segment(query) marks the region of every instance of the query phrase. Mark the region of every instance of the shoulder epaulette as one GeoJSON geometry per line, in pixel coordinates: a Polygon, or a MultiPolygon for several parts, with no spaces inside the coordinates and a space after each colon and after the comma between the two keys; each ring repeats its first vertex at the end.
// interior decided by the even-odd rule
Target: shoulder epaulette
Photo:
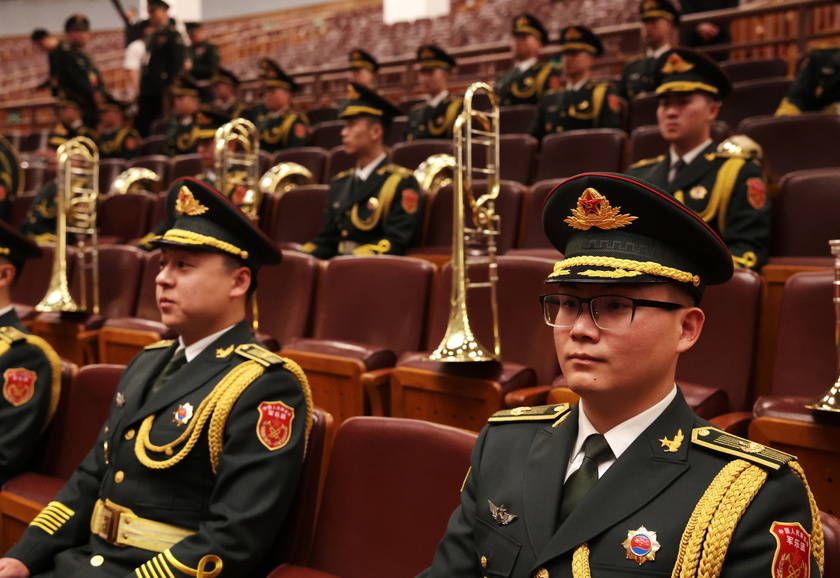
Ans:
{"type": "Polygon", "coordinates": [[[626,64],[630,64],[643,60],[647,58],[646,54],[642,53],[640,53],[633,58],[627,61],[626,64]]]}
{"type": "Polygon", "coordinates": [[[406,178],[413,176],[413,171],[404,167],[391,163],[389,163],[378,171],[380,174],[384,174],[388,172],[400,175],[401,177],[406,178]]]}
{"type": "Polygon", "coordinates": [[[144,350],[148,350],[169,347],[173,342],[173,340],[161,340],[144,347],[144,350]]]}
{"type": "Polygon", "coordinates": [[[487,420],[491,423],[506,422],[537,421],[549,421],[557,419],[570,410],[570,406],[566,403],[557,404],[531,407],[526,406],[502,410],[495,413],[487,420]]]}
{"type": "Polygon", "coordinates": [[[251,343],[239,345],[234,351],[241,356],[257,362],[266,367],[279,364],[285,364],[286,360],[272,352],[257,344],[251,343]]]}
{"type": "Polygon", "coordinates": [[[772,469],[777,470],[789,462],[796,460],[795,456],[778,450],[734,435],[713,427],[701,427],[692,429],[692,442],[702,447],[723,453],[755,463],[772,469]]]}
{"type": "Polygon", "coordinates": [[[409,108],[409,113],[413,112],[417,110],[420,110],[425,107],[427,103],[425,102],[419,102],[413,105],[412,105],[410,109],[409,108]]]}
{"type": "Polygon", "coordinates": [[[0,341],[4,342],[10,345],[26,340],[26,334],[13,326],[8,326],[4,327],[0,327],[0,341]]]}
{"type": "Polygon", "coordinates": [[[334,181],[353,175],[355,171],[355,169],[350,169],[341,172],[335,175],[332,179],[334,181]]]}
{"type": "Polygon", "coordinates": [[[665,158],[664,154],[656,157],[641,160],[634,163],[629,166],[628,169],[633,169],[648,166],[657,163],[662,162],[665,158]]]}

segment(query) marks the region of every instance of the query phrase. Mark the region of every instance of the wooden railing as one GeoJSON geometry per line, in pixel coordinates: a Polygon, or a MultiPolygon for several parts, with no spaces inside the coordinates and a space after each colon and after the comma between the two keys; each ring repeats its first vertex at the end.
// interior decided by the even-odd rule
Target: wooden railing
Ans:
{"type": "MultiPolygon", "coordinates": [[[[690,27],[701,21],[730,22],[734,44],[717,48],[731,49],[732,59],[742,60],[754,58],[777,57],[786,59],[792,74],[799,58],[812,46],[840,38],[840,6],[829,0],[794,0],[762,5],[755,3],[737,8],[684,16],[681,27],[690,27]]],[[[208,35],[219,44],[224,63],[247,78],[247,71],[256,71],[256,60],[263,55],[273,55],[289,45],[307,43],[307,31],[312,19],[305,7],[256,18],[252,17],[207,24],[208,35]],[[288,34],[292,23],[299,32],[297,38],[290,38],[288,34]]],[[[33,93],[34,87],[46,77],[46,59],[24,49],[16,58],[25,58],[28,52],[33,66],[26,66],[4,75],[5,94],[17,95],[0,106],[0,132],[24,132],[49,126],[54,120],[53,98],[33,93]]],[[[450,49],[460,64],[451,79],[452,91],[462,90],[476,80],[492,80],[511,65],[510,43],[505,40],[450,49]]],[[[303,109],[335,102],[344,95],[348,70],[346,65],[317,67],[296,71],[293,75],[302,88],[295,98],[296,105],[303,109]]],[[[606,47],[606,55],[599,60],[596,74],[606,77],[618,75],[624,62],[640,50],[640,25],[633,23],[596,28],[606,47]]],[[[413,52],[381,60],[379,89],[396,103],[417,93],[413,52]]],[[[94,53],[109,89],[125,87],[127,79],[122,68],[123,50],[113,35],[122,36],[122,31],[94,34],[93,43],[109,47],[94,53]]],[[[329,6],[329,10],[374,10],[379,0],[342,0],[329,6]]],[[[240,87],[245,100],[255,100],[259,86],[255,79],[249,79],[240,87]]],[[[543,50],[545,58],[558,58],[556,45],[550,45],[543,50]]]]}

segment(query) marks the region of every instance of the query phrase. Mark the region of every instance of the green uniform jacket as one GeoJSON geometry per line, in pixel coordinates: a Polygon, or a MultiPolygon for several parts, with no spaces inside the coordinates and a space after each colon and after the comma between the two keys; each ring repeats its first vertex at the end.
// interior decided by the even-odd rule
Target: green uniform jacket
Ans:
{"type": "Polygon", "coordinates": [[[653,79],[654,71],[655,58],[642,55],[624,65],[620,81],[619,90],[619,95],[630,102],[636,96],[654,91],[655,89],[655,84],[653,79]]]}
{"type": "Polygon", "coordinates": [[[214,70],[220,65],[220,59],[218,46],[205,40],[197,44],[191,45],[187,48],[188,57],[192,60],[192,66],[190,73],[196,80],[208,80],[212,77],[214,70]]]}
{"type": "Polygon", "coordinates": [[[840,103],[840,48],[813,50],[806,59],[798,72],[786,98],[782,102],[776,114],[781,115],[812,111],[822,111],[840,103]]]}
{"type": "Polygon", "coordinates": [[[283,149],[302,146],[306,145],[310,123],[306,115],[290,111],[285,114],[270,113],[261,103],[252,108],[249,114],[250,118],[254,123],[260,135],[260,148],[270,153],[276,152],[283,149]]]}
{"type": "Polygon", "coordinates": [[[721,237],[730,251],[737,266],[759,270],[767,260],[770,231],[770,201],[762,168],[755,161],[739,158],[729,158],[716,153],[713,143],[685,167],[672,183],[668,183],[669,161],[668,155],[642,161],[630,166],[626,172],[631,175],[645,180],[669,192],[704,219],[721,237]]]}
{"type": "Polygon", "coordinates": [[[83,124],[76,128],[64,124],[59,122],[52,129],[48,139],[48,144],[51,148],[56,149],[67,141],[79,136],[83,136],[91,139],[94,143],[98,143],[99,136],[96,131],[83,124]]]}
{"type": "Polygon", "coordinates": [[[614,89],[609,83],[589,80],[579,90],[558,90],[550,91],[541,98],[539,104],[539,111],[532,127],[531,134],[540,141],[546,135],[559,132],[597,128],[620,128],[620,104],[614,89]]]}
{"type": "MultiPolygon", "coordinates": [[[[680,393],[661,415],[639,435],[590,490],[559,528],[557,518],[567,464],[577,435],[578,409],[574,406],[560,424],[561,410],[541,419],[526,415],[486,426],[477,441],[459,507],[452,516],[431,567],[420,575],[429,578],[508,577],[513,578],[572,577],[572,555],[581,544],[588,543],[592,578],[627,578],[633,576],[671,576],[680,548],[681,536],[698,502],[717,474],[729,463],[740,458],[752,464],[756,455],[733,449],[714,449],[691,442],[693,429],[711,425],[693,414],[680,393]],[[661,548],[641,566],[636,560],[628,558],[624,540],[642,526],[655,534],[661,548]],[[494,519],[488,501],[517,517],[505,525],[494,519]],[[685,438],[675,453],[667,452],[661,438],[675,439],[681,430],[685,438]]],[[[770,532],[773,522],[800,523],[806,532],[812,532],[812,517],[805,485],[789,466],[776,463],[771,467],[755,466],[768,475],[741,519],[723,526],[730,529],[736,524],[720,576],[735,578],[770,576],[777,541],[770,532]]],[[[709,536],[703,546],[711,549],[726,538],[720,531],[709,536]]],[[[809,562],[812,577],[820,576],[813,557],[809,562]]],[[[717,436],[712,430],[701,440],[717,436]]]]}
{"type": "Polygon", "coordinates": [[[525,104],[538,104],[540,97],[547,92],[560,86],[559,71],[550,63],[537,63],[523,73],[515,66],[500,76],[497,80],[495,86],[495,92],[502,106],[525,104]]]}
{"type": "Polygon", "coordinates": [[[424,197],[412,172],[389,162],[386,157],[364,182],[355,178],[355,170],[347,171],[336,176],[331,183],[321,229],[317,237],[301,249],[321,259],[328,259],[341,253],[368,254],[390,254],[403,255],[416,239],[422,225],[424,197]],[[341,242],[349,242],[349,248],[342,251],[340,246],[341,242]]]}
{"type": "Polygon", "coordinates": [[[55,412],[60,391],[61,362],[54,350],[42,339],[30,336],[13,309],[0,316],[0,350],[4,351],[0,356],[0,373],[3,379],[2,389],[3,395],[0,399],[0,484],[34,466],[37,456],[36,449],[40,436],[55,412]]]}
{"type": "Polygon", "coordinates": [[[147,56],[141,73],[140,88],[140,95],[157,96],[162,95],[166,87],[173,83],[177,75],[182,71],[185,55],[185,48],[181,35],[171,22],[157,28],[146,40],[147,56]]]}
{"type": "Polygon", "coordinates": [[[293,498],[302,463],[311,408],[307,393],[282,360],[256,345],[244,320],[207,347],[201,354],[176,372],[166,386],[144,401],[146,391],[174,354],[177,344],[151,346],[134,358],[123,374],[107,420],[94,447],[53,502],[31,524],[20,541],[7,555],[19,559],[38,577],[93,577],[162,576],[180,578],[194,577],[203,557],[207,573],[214,567],[205,557],[217,557],[223,566],[222,576],[258,576],[257,568],[279,531],[293,498]],[[137,516],[197,531],[162,553],[129,546],[113,546],[91,532],[91,516],[97,497],[131,509],[137,516]],[[199,422],[199,406],[220,382],[245,364],[262,367],[265,371],[233,399],[228,417],[214,425],[224,404],[222,400],[201,430],[195,445],[183,456],[184,442],[175,446],[173,455],[150,449],[146,451],[150,463],[182,457],[178,462],[163,468],[147,468],[135,452],[143,437],[142,425],[153,419],[147,441],[160,447],[173,442],[189,427],[172,417],[189,409],[196,412],[191,419],[199,422]],[[264,367],[240,352],[245,343],[274,358],[264,367]],[[215,430],[219,444],[218,467],[213,470],[208,430],[215,430]],[[281,420],[266,419],[266,412],[286,406],[281,420]],[[91,565],[91,558],[98,555],[105,559],[100,566],[91,565]],[[265,441],[263,434],[281,436],[265,441]]]}
{"type": "Polygon", "coordinates": [[[98,117],[97,106],[94,99],[95,94],[103,90],[104,84],[99,70],[85,51],[74,47],[65,41],[61,41],[51,55],[55,65],[55,77],[52,81],[57,91],[63,90],[76,95],[82,99],[81,104],[85,125],[95,129],[98,117]]]}
{"type": "Polygon", "coordinates": [[[404,140],[409,141],[423,139],[452,139],[455,120],[463,108],[463,98],[449,95],[435,107],[423,103],[415,105],[410,111],[404,140]]]}
{"type": "Polygon", "coordinates": [[[181,118],[176,115],[172,115],[167,126],[166,139],[165,154],[173,157],[179,155],[196,153],[197,151],[199,128],[195,120],[194,114],[187,124],[182,122],[181,118]]]}
{"type": "Polygon", "coordinates": [[[129,160],[135,158],[139,153],[143,139],[135,129],[128,127],[118,127],[117,129],[100,135],[99,142],[99,149],[100,159],[117,158],[129,160]]]}

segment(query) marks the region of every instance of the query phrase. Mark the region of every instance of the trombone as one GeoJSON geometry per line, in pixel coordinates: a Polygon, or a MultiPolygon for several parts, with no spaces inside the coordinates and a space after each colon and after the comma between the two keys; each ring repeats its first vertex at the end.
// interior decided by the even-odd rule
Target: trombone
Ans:
{"type": "Polygon", "coordinates": [[[499,360],[501,354],[497,299],[498,267],[496,257],[500,220],[493,205],[500,192],[499,170],[499,104],[492,87],[485,83],[479,82],[471,85],[465,93],[463,110],[456,120],[454,128],[454,146],[456,154],[455,177],[453,200],[453,232],[452,285],[450,299],[450,316],[445,335],[439,347],[426,358],[431,361],[464,362],[499,360]],[[494,346],[491,351],[478,342],[473,333],[468,319],[466,298],[468,290],[475,288],[489,288],[494,339],[494,346]],[[489,279],[485,282],[470,282],[468,268],[470,264],[486,265],[489,279]],[[485,91],[491,102],[491,111],[480,111],[473,108],[473,99],[478,91],[485,91]],[[477,198],[473,190],[473,178],[476,174],[486,178],[486,193],[477,198]],[[485,168],[476,167],[473,162],[473,147],[485,149],[485,168]],[[464,225],[464,203],[466,199],[472,210],[472,228],[464,225]],[[467,246],[480,249],[481,257],[467,260],[466,255],[467,246]]]}
{"type": "Polygon", "coordinates": [[[253,123],[243,118],[238,118],[220,127],[216,132],[214,148],[216,174],[218,178],[218,190],[228,197],[236,205],[255,223],[259,220],[259,211],[263,195],[259,185],[260,178],[259,171],[260,152],[258,131],[253,123]],[[240,178],[233,178],[236,173],[243,174],[240,178]]]}
{"type": "Polygon", "coordinates": [[[838,354],[838,379],[825,395],[819,400],[812,404],[806,405],[806,408],[824,411],[835,412],[840,412],[840,239],[829,241],[830,248],[835,260],[835,269],[834,292],[833,301],[835,309],[835,342],[838,354]]]}
{"type": "Polygon", "coordinates": [[[57,208],[56,229],[57,244],[51,277],[47,293],[35,309],[40,312],[71,312],[88,311],[86,279],[89,271],[92,279],[92,314],[99,314],[99,279],[97,215],[99,158],[98,148],[91,139],[79,136],[67,141],[57,149],[56,188],[56,204],[57,208]],[[67,273],[67,233],[76,234],[76,245],[79,251],[79,262],[81,293],[81,305],[77,304],[70,294],[67,273]],[[85,246],[85,240],[89,240],[89,246],[85,246]],[[86,256],[90,253],[90,263],[86,256]]]}

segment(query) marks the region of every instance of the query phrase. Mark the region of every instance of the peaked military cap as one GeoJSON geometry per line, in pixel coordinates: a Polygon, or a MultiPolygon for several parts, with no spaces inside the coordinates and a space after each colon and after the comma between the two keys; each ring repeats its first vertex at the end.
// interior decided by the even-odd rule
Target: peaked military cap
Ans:
{"type": "Polygon", "coordinates": [[[74,108],[81,109],[86,102],[81,96],[74,92],[64,89],[60,89],[57,95],[57,106],[59,107],[74,108]]]}
{"type": "Polygon", "coordinates": [[[219,128],[231,120],[230,116],[223,112],[212,108],[201,108],[195,114],[194,119],[198,129],[198,139],[205,139],[214,138],[216,133],[219,128]]]}
{"type": "Polygon", "coordinates": [[[20,233],[4,221],[0,221],[0,256],[5,257],[19,268],[27,259],[41,256],[42,252],[38,245],[28,238],[20,233]]]}
{"type": "Polygon", "coordinates": [[[175,96],[194,96],[203,100],[206,96],[206,90],[203,86],[199,84],[197,80],[188,74],[182,74],[176,78],[173,90],[175,96]]]}
{"type": "Polygon", "coordinates": [[[114,97],[114,95],[108,92],[104,92],[102,104],[98,108],[100,111],[115,110],[125,113],[130,103],[128,103],[121,101],[114,97]]]}
{"type": "Polygon", "coordinates": [[[351,68],[362,68],[377,72],[380,67],[376,59],[369,53],[361,49],[355,49],[349,53],[348,57],[349,63],[351,68]]]}
{"type": "Polygon", "coordinates": [[[565,28],[561,32],[560,41],[560,52],[573,51],[584,51],[599,57],[603,52],[603,46],[599,38],[588,28],[581,26],[570,26],[565,28]]]}
{"type": "Polygon", "coordinates": [[[669,0],[642,0],[639,6],[640,20],[657,19],[664,19],[672,22],[678,25],[680,18],[679,12],[669,0]]]}
{"type": "Polygon", "coordinates": [[[240,84],[239,78],[232,72],[222,67],[217,67],[214,71],[212,81],[217,84],[227,84],[236,87],[240,84]]]}
{"type": "Polygon", "coordinates": [[[548,33],[540,21],[533,16],[527,13],[522,13],[513,18],[512,24],[512,32],[514,35],[521,34],[527,34],[533,36],[538,39],[541,43],[545,44],[548,39],[548,33]]]}
{"type": "Polygon", "coordinates": [[[565,256],[545,282],[552,283],[640,283],[672,281],[690,291],[699,302],[706,285],[723,283],[733,275],[733,261],[723,241],[699,216],[664,191],[645,182],[625,175],[609,173],[583,173],[560,183],[548,196],[543,207],[543,226],[548,239],[565,256]]]}
{"type": "Polygon", "coordinates": [[[161,9],[168,10],[170,7],[168,3],[163,0],[149,0],[147,6],[147,11],[151,11],[155,9],[161,9]]]}
{"type": "Polygon", "coordinates": [[[403,113],[400,110],[379,94],[358,83],[350,83],[347,88],[346,98],[343,102],[343,107],[339,114],[339,118],[343,119],[360,115],[368,115],[380,118],[387,123],[394,117],[403,113]]]}
{"type": "Polygon", "coordinates": [[[417,49],[417,62],[421,70],[428,69],[441,68],[445,70],[450,70],[457,65],[455,60],[441,48],[435,45],[424,45],[417,49]]]}
{"type": "Polygon", "coordinates": [[[78,31],[86,31],[90,30],[90,24],[88,18],[83,15],[76,14],[69,17],[65,22],[65,32],[78,31]]]}
{"type": "Polygon", "coordinates": [[[186,22],[185,24],[185,28],[187,32],[191,32],[199,29],[203,27],[201,22],[190,21],[192,22],[186,22]]]}
{"type": "Polygon", "coordinates": [[[297,91],[298,86],[292,78],[287,75],[277,63],[268,58],[264,58],[259,61],[259,71],[258,75],[265,86],[274,88],[275,87],[283,88],[291,92],[297,91]]]}
{"type": "Polygon", "coordinates": [[[249,268],[256,270],[263,265],[278,264],[283,257],[276,246],[244,213],[222,194],[204,183],[192,178],[182,178],[174,182],[168,191],[167,204],[169,219],[174,225],[165,233],[153,239],[150,243],[156,247],[168,245],[221,253],[238,258],[249,268]]]}
{"type": "Polygon", "coordinates": [[[727,75],[723,72],[715,61],[700,53],[684,48],[676,48],[666,52],[657,59],[654,70],[654,81],[657,86],[655,93],[660,94],[670,92],[703,92],[718,100],[724,99],[731,92],[731,83],[727,75]]]}

